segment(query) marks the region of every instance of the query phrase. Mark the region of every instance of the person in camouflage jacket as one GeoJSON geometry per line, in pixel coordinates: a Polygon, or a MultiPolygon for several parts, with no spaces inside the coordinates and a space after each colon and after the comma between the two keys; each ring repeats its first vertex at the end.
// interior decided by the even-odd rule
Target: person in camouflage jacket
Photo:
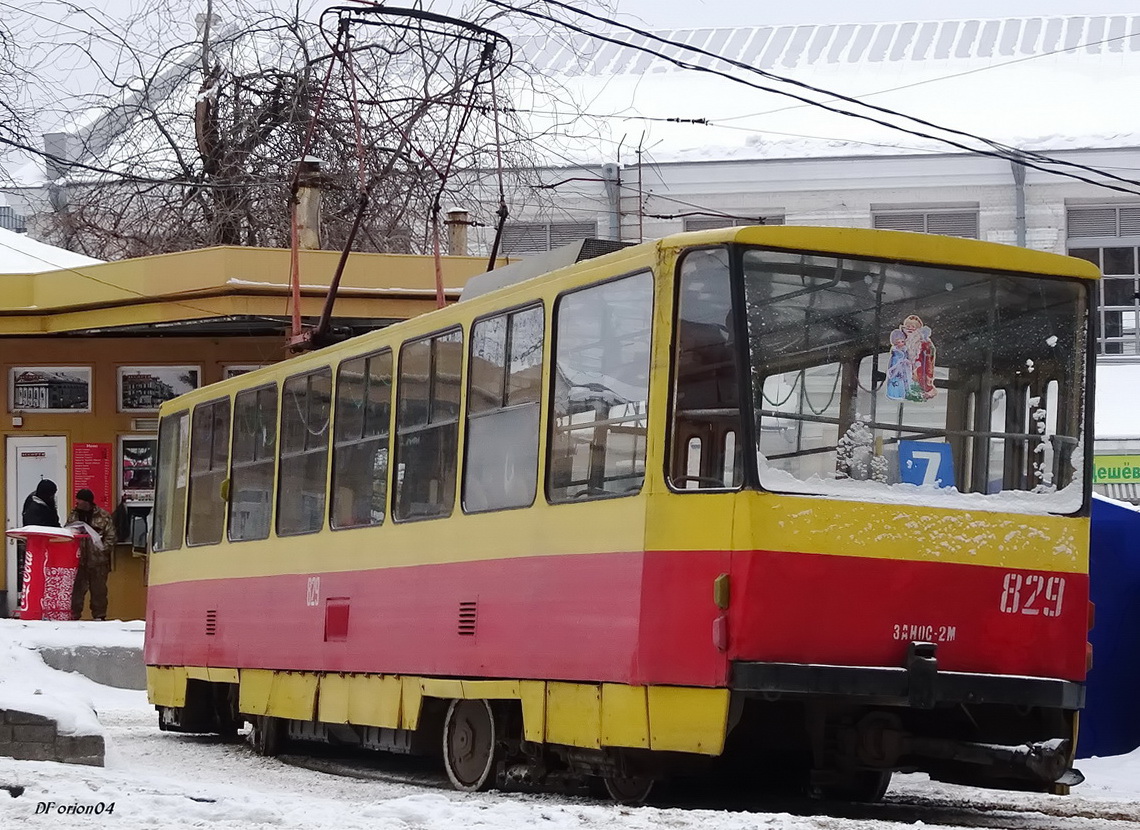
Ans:
{"type": "Polygon", "coordinates": [[[90,591],[92,619],[106,620],[108,598],[107,583],[113,549],[116,539],[114,520],[109,512],[95,504],[94,494],[88,489],[81,489],[76,494],[75,508],[70,513],[67,523],[83,522],[90,526],[100,537],[98,545],[89,538],[82,538],[80,545],[80,556],[72,596],[72,618],[78,620],[82,616],[86,595],[90,591]]]}

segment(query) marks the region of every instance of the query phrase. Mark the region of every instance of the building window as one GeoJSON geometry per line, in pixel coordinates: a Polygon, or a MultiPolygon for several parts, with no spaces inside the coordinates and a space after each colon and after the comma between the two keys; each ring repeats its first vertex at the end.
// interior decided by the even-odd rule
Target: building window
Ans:
{"type": "Polygon", "coordinates": [[[1135,356],[1140,354],[1140,258],[1140,206],[1111,206],[1107,207],[1071,208],[1067,211],[1068,254],[1088,261],[1100,268],[1103,275],[1098,287],[1097,315],[1099,319],[1098,354],[1103,355],[1135,356]]]}
{"type": "Polygon", "coordinates": [[[216,544],[222,540],[225,512],[223,486],[228,470],[231,402],[228,398],[197,406],[193,412],[190,469],[189,513],[187,527],[187,545],[216,544]]]}
{"type": "Polygon", "coordinates": [[[511,223],[504,227],[501,243],[501,248],[504,255],[516,255],[549,251],[578,240],[595,237],[597,233],[596,222],[583,222],[541,223],[511,223]]]}
{"type": "Polygon", "coordinates": [[[979,238],[978,208],[963,209],[903,210],[882,210],[873,212],[873,228],[880,229],[907,231],[943,235],[975,239],[979,238]]]}
{"type": "Polygon", "coordinates": [[[277,416],[277,386],[267,386],[240,392],[235,396],[231,460],[231,480],[228,525],[228,538],[232,541],[265,539],[269,535],[274,480],[273,475],[276,450],[277,416]]]}
{"type": "Polygon", "coordinates": [[[0,205],[0,228],[19,233],[25,233],[27,229],[25,217],[16,213],[12,206],[0,205]]]}
{"type": "Polygon", "coordinates": [[[555,311],[555,373],[551,419],[550,464],[546,494],[553,503],[632,494],[640,491],[645,475],[646,432],[653,296],[653,281],[651,273],[645,272],[562,295],[555,311]]]}
{"type": "Polygon", "coordinates": [[[393,506],[394,518],[399,521],[445,517],[453,512],[456,485],[463,338],[461,330],[456,329],[407,343],[401,350],[398,393],[395,496],[393,506]]]}
{"type": "Polygon", "coordinates": [[[280,454],[277,517],[277,535],[293,535],[318,531],[324,523],[332,382],[331,368],[323,369],[290,377],[285,382],[282,393],[280,454]]]}
{"type": "Polygon", "coordinates": [[[476,512],[531,505],[536,495],[540,399],[544,328],[543,307],[531,307],[477,321],[472,328],[463,501],[465,512],[476,512]]]}
{"type": "Polygon", "coordinates": [[[383,524],[386,511],[388,458],[391,408],[392,353],[386,349],[380,352],[344,361],[338,369],[332,483],[332,504],[331,521],[334,528],[358,527],[383,524]]]}
{"type": "Polygon", "coordinates": [[[683,229],[685,232],[754,225],[777,226],[785,225],[785,217],[781,215],[765,215],[748,218],[739,218],[716,216],[688,216],[683,218],[683,229]]]}

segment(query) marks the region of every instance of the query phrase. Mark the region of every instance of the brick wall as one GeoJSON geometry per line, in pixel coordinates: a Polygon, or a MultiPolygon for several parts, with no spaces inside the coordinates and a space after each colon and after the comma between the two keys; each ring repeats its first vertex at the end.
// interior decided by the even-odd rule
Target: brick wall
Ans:
{"type": "Polygon", "coordinates": [[[104,742],[101,735],[63,735],[58,733],[56,722],[50,718],[39,715],[12,710],[0,710],[0,755],[22,760],[54,761],[99,766],[104,765],[104,742]]]}

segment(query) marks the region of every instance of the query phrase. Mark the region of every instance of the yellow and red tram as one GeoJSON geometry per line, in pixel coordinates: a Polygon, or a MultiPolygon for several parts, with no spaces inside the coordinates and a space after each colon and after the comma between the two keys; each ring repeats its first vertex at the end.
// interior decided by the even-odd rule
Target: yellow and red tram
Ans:
{"type": "Polygon", "coordinates": [[[817,793],[869,800],[880,796],[893,770],[924,770],[942,780],[1057,792],[1080,777],[1070,766],[1088,656],[1089,300],[1095,268],[1076,259],[970,240],[864,229],[748,227],[675,235],[520,281],[386,329],[192,392],[163,405],[146,633],[149,695],[165,729],[227,732],[249,719],[256,748],[271,753],[282,738],[347,741],[378,749],[439,752],[454,785],[468,790],[559,771],[600,778],[617,800],[638,801],[658,779],[696,769],[798,770],[817,793]]]}

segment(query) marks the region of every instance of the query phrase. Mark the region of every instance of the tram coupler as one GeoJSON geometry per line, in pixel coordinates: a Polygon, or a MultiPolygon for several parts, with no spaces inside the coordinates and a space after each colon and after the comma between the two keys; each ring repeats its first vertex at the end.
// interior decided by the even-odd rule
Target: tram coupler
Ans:
{"type": "Polygon", "coordinates": [[[1072,742],[1068,739],[1061,738],[1011,745],[919,736],[905,730],[897,714],[877,710],[866,715],[856,724],[838,733],[839,745],[847,756],[863,766],[882,769],[898,768],[906,765],[908,759],[930,759],[978,766],[1003,767],[1019,777],[1025,775],[1043,783],[1056,783],[1071,786],[1081,783],[1083,777],[1079,771],[1069,768],[1072,742]]]}
{"type": "Polygon", "coordinates": [[[911,737],[909,741],[911,755],[961,763],[985,766],[1003,766],[1015,772],[1023,772],[1044,783],[1060,783],[1070,786],[1081,783],[1085,778],[1079,771],[1069,768],[1071,743],[1068,739],[1060,738],[1022,744],[1013,746],[935,738],[911,737]]]}

